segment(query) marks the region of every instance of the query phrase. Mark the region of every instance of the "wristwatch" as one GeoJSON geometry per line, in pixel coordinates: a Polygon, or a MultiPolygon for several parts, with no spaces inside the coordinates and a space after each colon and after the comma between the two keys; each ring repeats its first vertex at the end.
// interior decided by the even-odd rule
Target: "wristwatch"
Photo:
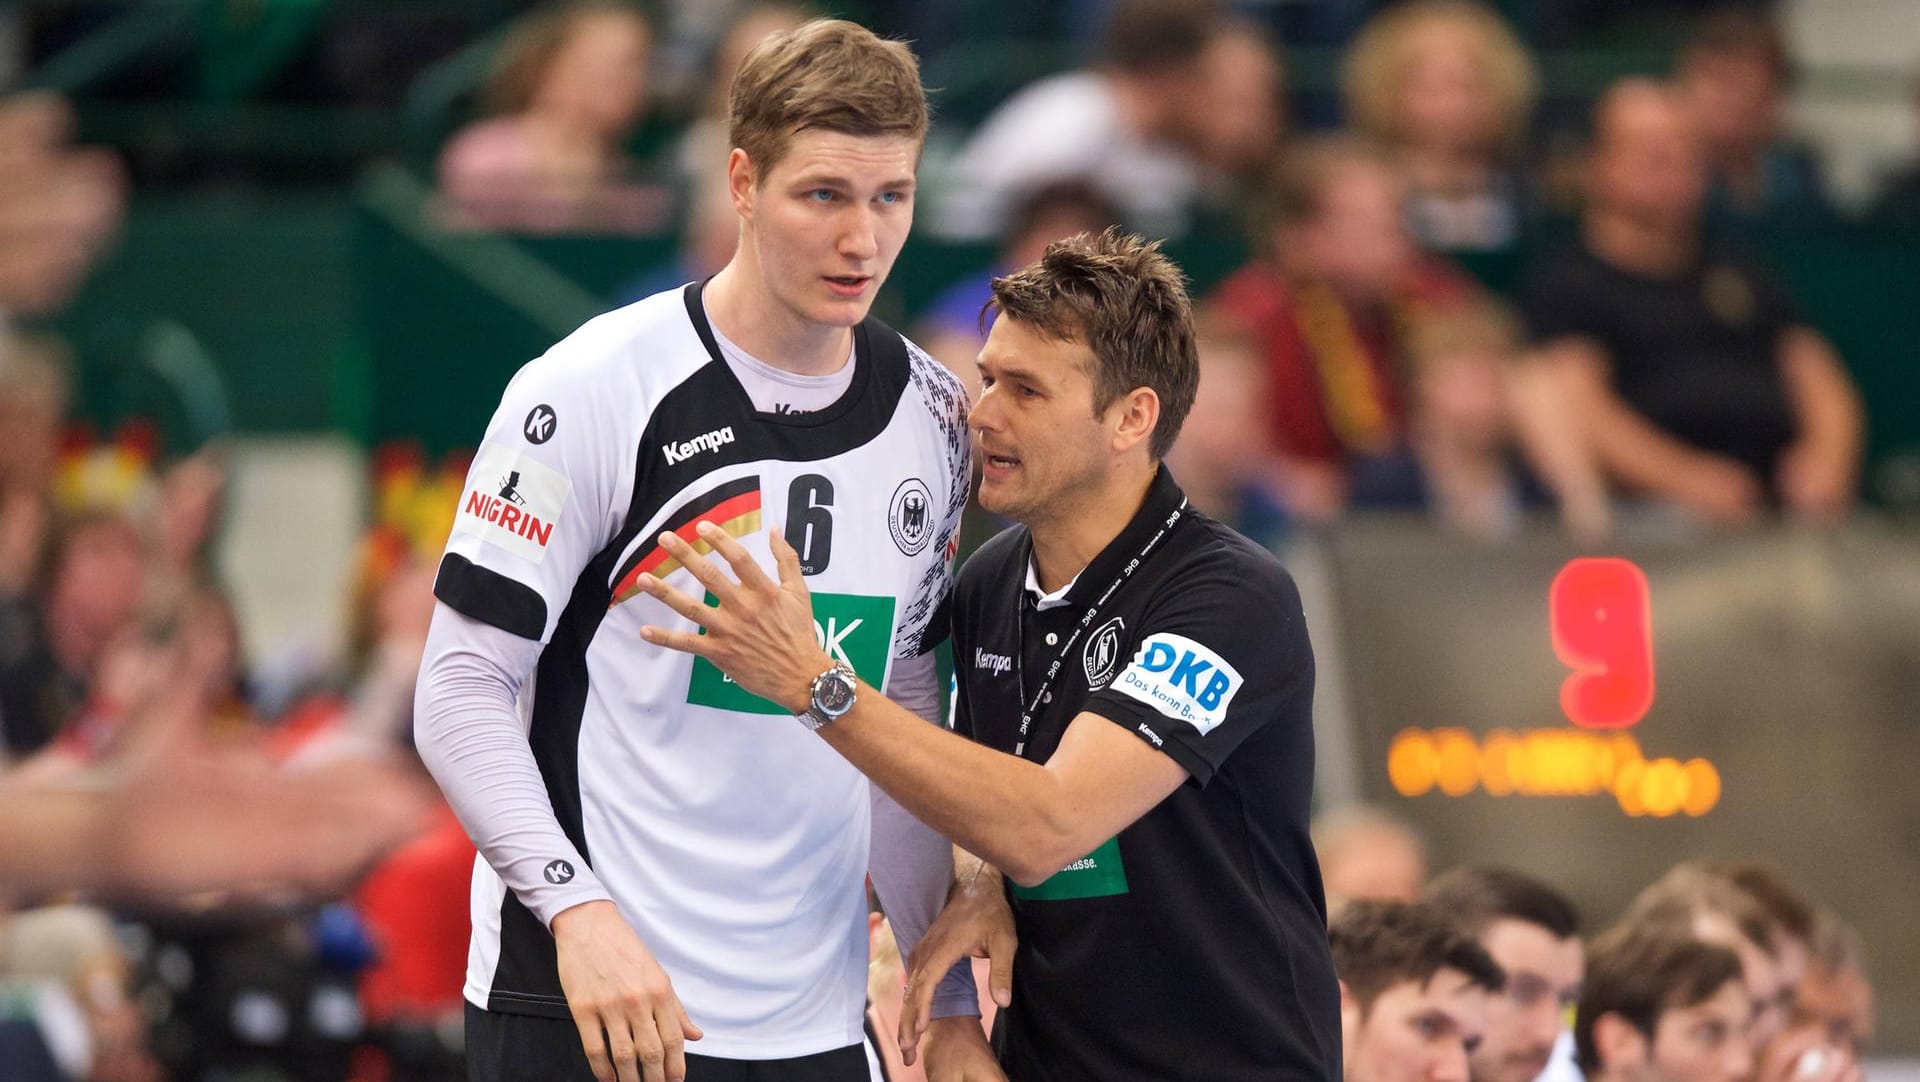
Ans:
{"type": "Polygon", "coordinates": [[[844,663],[837,663],[813,680],[810,691],[810,702],[807,710],[796,717],[811,731],[816,731],[846,714],[854,704],[857,690],[856,675],[853,669],[844,663]]]}

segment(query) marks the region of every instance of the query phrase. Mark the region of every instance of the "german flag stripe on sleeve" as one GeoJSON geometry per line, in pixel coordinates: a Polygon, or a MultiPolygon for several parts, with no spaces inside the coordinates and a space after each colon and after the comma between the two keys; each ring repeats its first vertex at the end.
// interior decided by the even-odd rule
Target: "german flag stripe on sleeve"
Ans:
{"type": "Polygon", "coordinates": [[[660,533],[670,532],[680,537],[703,555],[712,552],[711,546],[699,538],[696,532],[700,522],[713,522],[731,536],[741,537],[759,530],[761,525],[760,477],[752,476],[729,482],[693,499],[670,514],[660,530],[655,531],[645,543],[637,549],[616,581],[610,606],[620,604],[638,593],[637,580],[642,573],[664,578],[680,568],[682,564],[658,544],[660,533]]]}

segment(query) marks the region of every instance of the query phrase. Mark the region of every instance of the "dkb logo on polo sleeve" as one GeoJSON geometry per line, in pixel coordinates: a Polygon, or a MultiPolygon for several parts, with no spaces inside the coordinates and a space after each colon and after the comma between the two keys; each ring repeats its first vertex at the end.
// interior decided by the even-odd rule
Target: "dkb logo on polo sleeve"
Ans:
{"type": "Polygon", "coordinates": [[[1235,668],[1203,644],[1179,634],[1160,632],[1146,637],[1128,668],[1114,681],[1112,688],[1149,705],[1168,718],[1189,723],[1204,736],[1221,723],[1243,680],[1235,668]]]}
{"type": "MultiPolygon", "coordinates": [[[[882,686],[893,639],[894,599],[890,597],[818,593],[812,595],[816,640],[831,656],[853,668],[860,678],[876,688],[882,686]]],[[[692,704],[739,712],[784,715],[791,712],[777,704],[746,692],[705,658],[694,657],[687,701],[692,704]]],[[[704,601],[710,606],[717,605],[717,599],[709,593],[704,601]]]]}

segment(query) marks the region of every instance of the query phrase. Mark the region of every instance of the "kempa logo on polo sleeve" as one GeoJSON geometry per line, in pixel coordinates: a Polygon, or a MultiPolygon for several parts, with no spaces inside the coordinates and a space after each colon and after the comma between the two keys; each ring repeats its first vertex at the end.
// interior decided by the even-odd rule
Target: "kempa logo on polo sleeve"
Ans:
{"type": "Polygon", "coordinates": [[[509,445],[496,444],[483,447],[472,466],[469,489],[463,494],[453,531],[472,535],[535,565],[542,561],[570,492],[570,482],[565,476],[509,445]]]}
{"type": "Polygon", "coordinates": [[[1147,635],[1129,666],[1116,679],[1111,688],[1151,706],[1170,719],[1186,722],[1205,736],[1225,720],[1228,708],[1244,680],[1234,667],[1207,646],[1181,635],[1165,632],[1147,635]]]}

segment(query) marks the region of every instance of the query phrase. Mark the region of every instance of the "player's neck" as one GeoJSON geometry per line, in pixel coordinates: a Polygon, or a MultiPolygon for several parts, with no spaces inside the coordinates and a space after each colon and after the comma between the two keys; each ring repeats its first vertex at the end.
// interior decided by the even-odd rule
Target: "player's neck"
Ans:
{"type": "Polygon", "coordinates": [[[754,358],[770,366],[804,376],[833,375],[846,364],[852,349],[851,328],[807,321],[778,303],[763,285],[744,251],[706,283],[702,300],[709,320],[717,331],[754,358]]]}
{"type": "Polygon", "coordinates": [[[1113,473],[1106,484],[1055,502],[1046,517],[1028,523],[1035,572],[1041,587],[1047,593],[1058,591],[1074,579],[1120,535],[1142,507],[1159,466],[1149,461],[1144,470],[1132,469],[1113,473]]]}

